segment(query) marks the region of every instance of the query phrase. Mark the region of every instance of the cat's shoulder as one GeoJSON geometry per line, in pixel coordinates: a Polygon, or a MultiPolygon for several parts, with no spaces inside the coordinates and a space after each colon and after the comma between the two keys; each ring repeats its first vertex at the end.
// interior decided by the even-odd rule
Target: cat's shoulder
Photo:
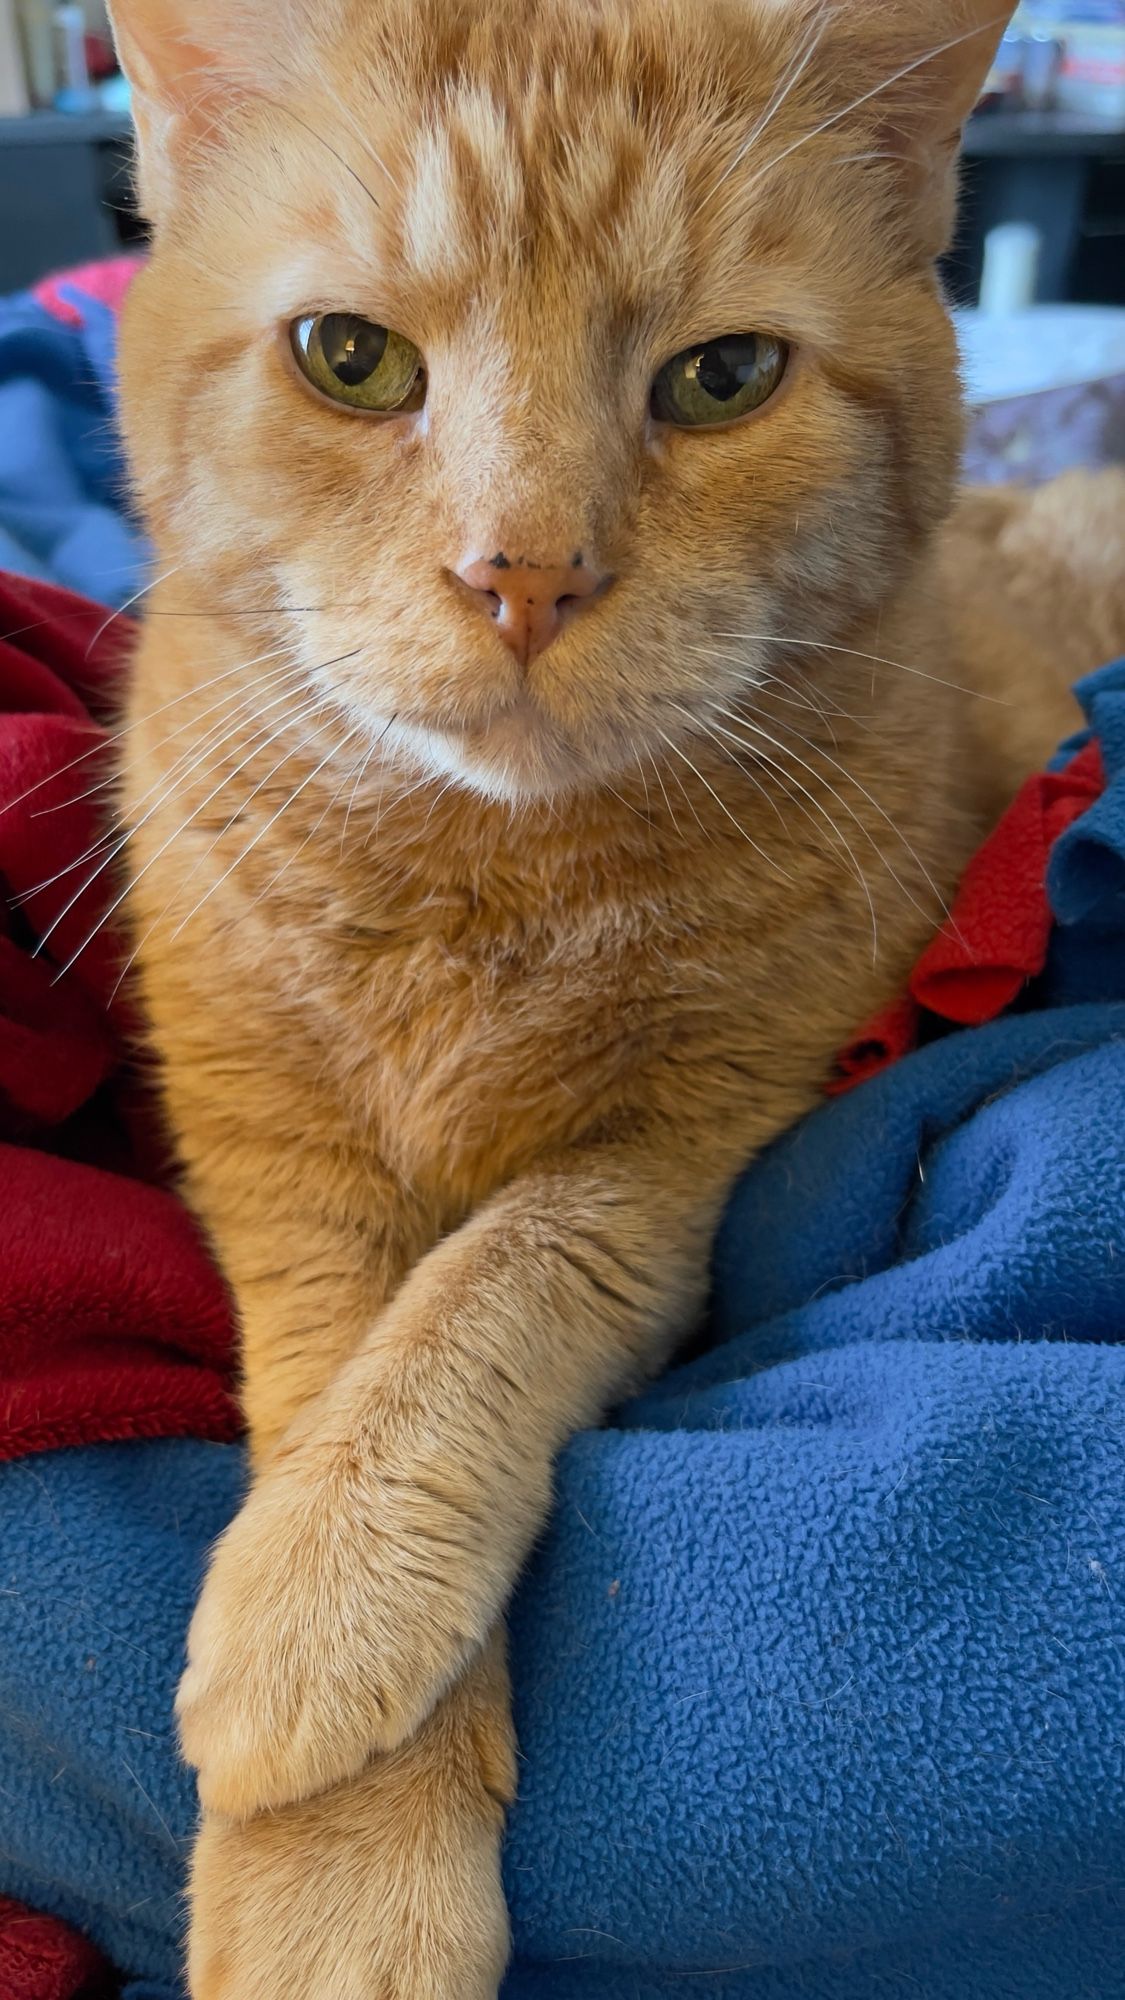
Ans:
{"type": "Polygon", "coordinates": [[[1125,648],[1125,470],[1109,469],[1094,473],[1075,471],[1037,488],[999,487],[964,491],[941,537],[938,559],[956,652],[956,676],[973,690],[971,730],[984,743],[1002,793],[1009,792],[1031,770],[1040,766],[1060,740],[1082,724],[1071,690],[1073,682],[1125,648]]]}

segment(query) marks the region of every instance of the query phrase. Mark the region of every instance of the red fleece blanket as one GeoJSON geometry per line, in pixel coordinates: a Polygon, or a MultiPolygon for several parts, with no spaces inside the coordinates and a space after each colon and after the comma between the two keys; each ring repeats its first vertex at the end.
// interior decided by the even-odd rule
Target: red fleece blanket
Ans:
{"type": "Polygon", "coordinates": [[[834,1095],[851,1088],[917,1047],[929,1020],[976,1026],[996,1017],[1015,1001],[1024,985],[1045,968],[1053,920],[1046,894],[1047,865],[1054,841],[1104,791],[1105,777],[1099,744],[1092,739],[1061,770],[1031,776],[967,868],[947,920],[916,964],[904,993],[870,1019],[837,1058],[837,1074],[827,1088],[834,1095]]]}
{"type": "Polygon", "coordinates": [[[100,1954],[90,1942],[53,1918],[42,1916],[9,1899],[0,1897],[0,2000],[109,2000],[117,1985],[100,1954]]]}
{"type": "Polygon", "coordinates": [[[230,1440],[239,1423],[227,1386],[232,1330],[227,1294],[185,1209],[158,1181],[159,1139],[150,1111],[120,1059],[126,1020],[111,995],[121,966],[113,931],[97,927],[118,886],[96,843],[109,821],[104,751],[127,631],[99,608],[52,588],[0,576],[0,1172],[4,1193],[0,1217],[0,1459],[71,1443],[184,1434],[230,1440]]]}
{"type": "MultiPolygon", "coordinates": [[[[107,792],[105,755],[130,626],[66,592],[0,575],[0,1174],[0,1459],[79,1442],[180,1435],[229,1440],[238,1433],[238,1414],[230,1392],[232,1325],[227,1295],[193,1223],[166,1183],[158,1123],[121,1054],[128,1023],[115,990],[121,966],[120,942],[105,917],[118,890],[107,792]]],[[[1104,781],[1097,744],[1091,743],[1061,772],[1031,779],[967,871],[950,919],[917,965],[906,993],[865,1027],[841,1056],[832,1090],[847,1089],[915,1046],[929,1016],[960,1023],[980,1022],[1002,1011],[1045,963],[1051,925],[1045,890],[1046,861],[1054,838],[1098,796],[1104,781]]],[[[103,2000],[112,1979],[95,1951],[62,1925],[0,1898],[0,2000],[103,2000]]]]}

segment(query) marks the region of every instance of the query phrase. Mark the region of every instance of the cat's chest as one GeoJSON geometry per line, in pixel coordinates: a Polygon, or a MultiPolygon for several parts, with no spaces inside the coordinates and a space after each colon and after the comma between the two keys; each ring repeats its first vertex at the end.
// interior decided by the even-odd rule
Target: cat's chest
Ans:
{"type": "Polygon", "coordinates": [[[665,1041],[686,992],[706,978],[682,926],[661,909],[607,900],[542,921],[498,922],[495,912],[455,906],[406,911],[397,922],[340,925],[322,944],[326,976],[321,986],[337,1081],[352,1114],[368,1128],[383,1160],[417,1185],[435,1185],[474,1201],[553,1144],[566,1143],[621,1108],[633,1092],[639,1074],[665,1041]]]}

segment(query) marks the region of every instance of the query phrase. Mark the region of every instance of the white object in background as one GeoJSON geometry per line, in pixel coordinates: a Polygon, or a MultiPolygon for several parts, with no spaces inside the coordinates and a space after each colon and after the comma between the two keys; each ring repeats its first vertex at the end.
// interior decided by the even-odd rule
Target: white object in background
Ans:
{"type": "Polygon", "coordinates": [[[975,406],[1125,375],[1125,308],[1054,305],[1040,305],[1011,316],[988,317],[975,310],[958,309],[954,313],[968,400],[975,406]]]}
{"type": "Polygon", "coordinates": [[[1033,303],[1042,244],[1040,232],[1030,223],[1013,222],[998,225],[985,236],[979,303],[979,310],[986,316],[1006,315],[1026,309],[1033,303]]]}
{"type": "Polygon", "coordinates": [[[17,28],[14,0],[0,0],[0,116],[19,116],[28,112],[30,104],[21,45],[17,28]]]}

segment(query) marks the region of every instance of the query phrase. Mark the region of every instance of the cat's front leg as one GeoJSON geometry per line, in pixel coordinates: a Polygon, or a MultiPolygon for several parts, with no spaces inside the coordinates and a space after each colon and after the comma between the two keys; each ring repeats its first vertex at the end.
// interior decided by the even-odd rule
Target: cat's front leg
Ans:
{"type": "MultiPolygon", "coordinates": [[[[193,1629],[196,1666],[186,1673],[179,1703],[190,1753],[199,1716],[192,1696],[200,1658],[214,1644],[237,1673],[239,1701],[268,1715],[276,1682],[281,1628],[268,1617],[268,1593],[276,1589],[285,1620],[299,1619],[303,1596],[314,1602],[331,1559],[293,1539],[264,1571],[241,1579],[255,1597],[248,1617],[221,1551],[255,1547],[264,1472],[276,1455],[279,1440],[360,1345],[404,1275],[432,1243],[437,1224],[340,1128],[325,1131],[294,1079],[243,1060],[237,1069],[243,1116],[229,1116],[223,1074],[169,1072],[182,1148],[188,1163],[193,1201],[209,1228],[236,1300],[241,1324],[242,1400],[248,1424],[252,1473],[249,1525],[237,1517],[205,1582],[193,1629]]],[[[245,1795],[223,1800],[232,1811],[249,1810],[277,1781],[267,1737],[260,1737],[263,1765],[256,1770],[248,1737],[239,1764],[245,1795]]],[[[339,1745],[330,1743],[322,1772],[315,1737],[306,1742],[305,1793],[332,1784],[338,1774],[339,1745]]],[[[382,1723],[374,1705],[364,1725],[352,1686],[351,1719],[359,1738],[357,1768],[382,1723]]],[[[279,1488],[265,1482],[266,1512],[279,1488]]]]}
{"type": "Polygon", "coordinates": [[[732,1165],[680,1136],[677,1157],[608,1146],[570,1154],[506,1190],[419,1263],[324,1393],[296,1418],[219,1548],[193,1628],[180,1708],[182,1740],[206,1807],[236,1817],[285,1806],[362,1770],[373,1751],[390,1752],[410,1738],[479,1649],[496,1621],[546,1513],[554,1456],[570,1431],[599,1417],[609,1400],[662,1359],[673,1336],[689,1325],[704,1282],[710,1238],[732,1165]]]}
{"type": "Polygon", "coordinates": [[[437,1707],[410,1743],[369,1765],[357,1779],[304,1803],[240,1823],[206,1816],[196,1849],[191,1886],[190,1981],[193,2000],[458,2000],[494,2000],[508,1955],[508,1925],[500,1879],[499,1852],[504,1812],[515,1790],[515,1759],[501,1634],[498,1630],[464,1679],[437,1707]]]}

